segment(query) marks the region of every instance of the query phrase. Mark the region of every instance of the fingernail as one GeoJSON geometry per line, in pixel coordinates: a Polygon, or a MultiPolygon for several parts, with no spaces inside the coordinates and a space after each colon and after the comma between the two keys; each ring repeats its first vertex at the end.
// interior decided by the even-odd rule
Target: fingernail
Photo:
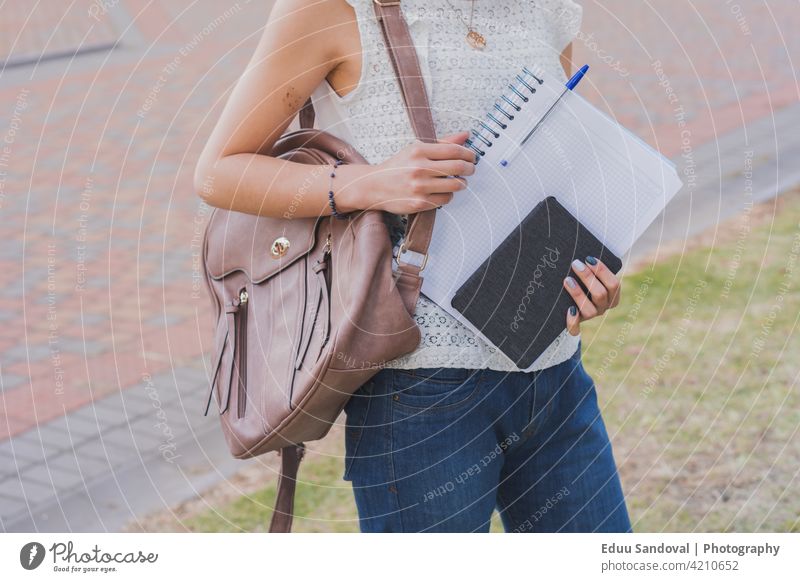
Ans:
{"type": "Polygon", "coordinates": [[[573,317],[577,314],[577,308],[574,306],[570,306],[569,311],[570,316],[574,316],[573,317]]]}
{"type": "Polygon", "coordinates": [[[592,256],[587,256],[586,258],[586,262],[594,266],[598,262],[596,258],[592,256]]]}
{"type": "Polygon", "coordinates": [[[571,277],[567,277],[565,280],[567,284],[570,288],[575,288],[577,285],[576,281],[571,277]]]}
{"type": "Polygon", "coordinates": [[[584,270],[585,268],[585,264],[581,261],[577,259],[575,259],[572,263],[572,267],[577,271],[579,272],[584,270]]]}

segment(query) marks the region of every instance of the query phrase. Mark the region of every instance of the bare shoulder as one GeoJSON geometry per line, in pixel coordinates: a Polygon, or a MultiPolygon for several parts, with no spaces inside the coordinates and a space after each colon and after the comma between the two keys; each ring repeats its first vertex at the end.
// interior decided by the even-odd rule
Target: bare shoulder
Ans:
{"type": "MultiPolygon", "coordinates": [[[[352,34],[345,32],[353,22],[354,14],[351,6],[344,0],[276,0],[270,12],[258,43],[250,60],[235,86],[201,156],[198,167],[203,167],[223,157],[243,153],[268,153],[275,141],[283,132],[307,99],[326,77],[341,76],[343,72],[353,71],[346,79],[352,78],[357,70],[352,67],[353,53],[347,44],[352,34]]],[[[335,87],[346,86],[353,83],[338,83],[335,87]]],[[[354,35],[358,43],[357,27],[354,35]]]]}
{"type": "Polygon", "coordinates": [[[355,20],[355,14],[351,5],[345,0],[276,0],[270,13],[268,25],[274,29],[280,29],[287,33],[300,33],[306,39],[324,38],[334,44],[337,37],[341,36],[342,26],[346,27],[355,20]]]}
{"type": "Polygon", "coordinates": [[[353,7],[347,0],[277,0],[270,15],[269,21],[264,34],[275,51],[283,49],[293,58],[315,55],[309,66],[321,66],[326,69],[329,82],[339,94],[343,95],[354,89],[360,76],[361,60],[361,49],[356,14],[353,7]]]}

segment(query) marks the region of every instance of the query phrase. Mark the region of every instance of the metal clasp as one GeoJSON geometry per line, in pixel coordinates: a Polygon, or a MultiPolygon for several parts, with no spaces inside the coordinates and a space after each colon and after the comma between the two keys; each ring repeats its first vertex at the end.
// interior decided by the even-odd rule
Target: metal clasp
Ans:
{"type": "Polygon", "coordinates": [[[406,253],[412,253],[417,256],[422,256],[421,260],[419,264],[417,264],[408,261],[404,261],[405,264],[409,264],[418,267],[421,272],[426,266],[428,258],[428,254],[426,253],[424,254],[413,251],[406,249],[406,244],[404,240],[399,246],[396,261],[399,267],[400,263],[401,265],[400,256],[406,253]]]}
{"type": "Polygon", "coordinates": [[[288,250],[290,246],[290,241],[285,237],[281,236],[276,239],[272,244],[271,249],[271,256],[276,259],[281,257],[285,255],[288,250]]]}

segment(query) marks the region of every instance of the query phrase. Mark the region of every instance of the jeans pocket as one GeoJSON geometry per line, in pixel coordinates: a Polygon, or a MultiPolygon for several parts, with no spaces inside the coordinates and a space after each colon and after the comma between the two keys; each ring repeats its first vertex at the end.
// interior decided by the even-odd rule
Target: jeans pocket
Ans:
{"type": "Polygon", "coordinates": [[[428,410],[454,407],[466,403],[476,394],[484,371],[479,369],[441,368],[420,368],[413,370],[394,370],[394,375],[392,388],[394,403],[399,406],[421,410],[428,410]]]}

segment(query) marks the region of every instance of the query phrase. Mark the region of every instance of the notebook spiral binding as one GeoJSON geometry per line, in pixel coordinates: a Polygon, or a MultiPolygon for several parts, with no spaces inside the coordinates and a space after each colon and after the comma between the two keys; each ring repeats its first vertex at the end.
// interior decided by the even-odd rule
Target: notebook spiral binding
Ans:
{"type": "Polygon", "coordinates": [[[491,147],[496,139],[500,137],[502,131],[508,127],[504,120],[509,121],[513,120],[516,113],[520,112],[525,103],[529,102],[531,95],[535,94],[537,89],[535,85],[540,85],[545,82],[527,68],[523,67],[521,74],[516,75],[514,82],[508,85],[509,91],[501,96],[499,100],[495,102],[491,111],[487,112],[486,119],[479,121],[479,127],[471,130],[472,136],[463,143],[476,153],[475,165],[486,153],[485,148],[491,147]]]}

